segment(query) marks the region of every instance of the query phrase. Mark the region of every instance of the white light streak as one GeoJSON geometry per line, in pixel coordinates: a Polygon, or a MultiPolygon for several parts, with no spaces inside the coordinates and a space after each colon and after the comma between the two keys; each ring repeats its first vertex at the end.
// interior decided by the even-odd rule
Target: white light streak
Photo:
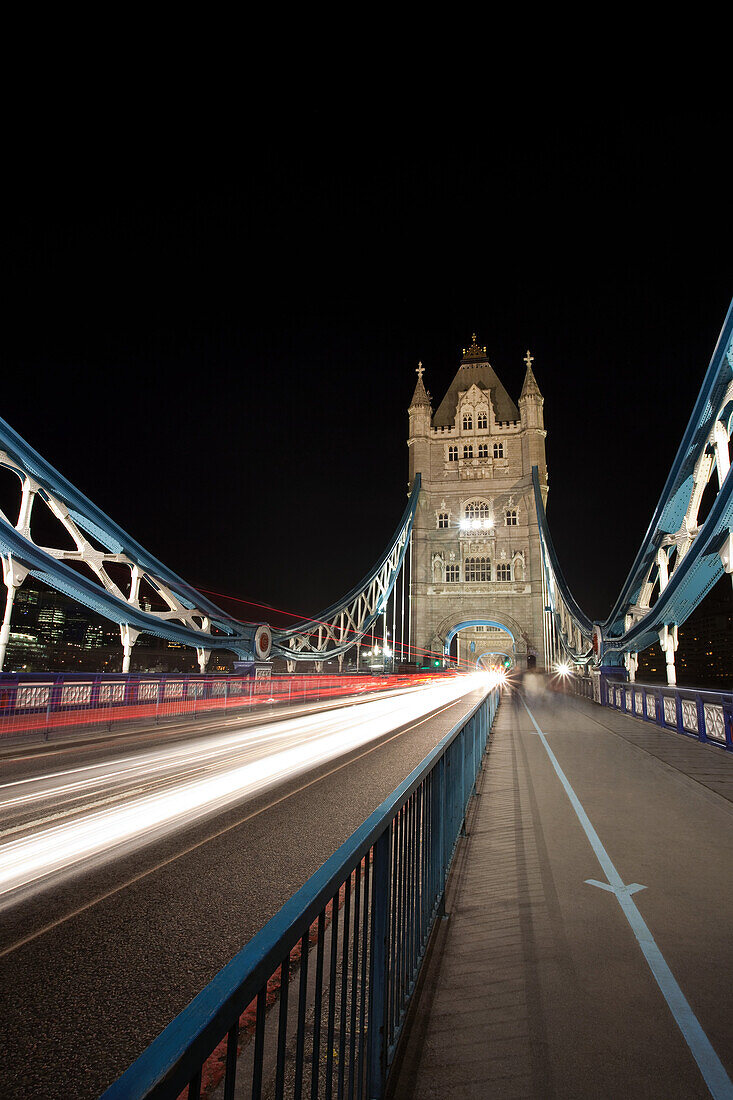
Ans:
{"type": "Polygon", "coordinates": [[[150,752],[0,785],[0,815],[36,813],[36,817],[8,830],[6,836],[24,829],[26,833],[0,844],[0,909],[24,894],[94,860],[117,857],[214,812],[229,807],[362,746],[486,684],[486,674],[478,672],[334,710],[266,723],[253,728],[208,736],[150,752]],[[83,807],[79,799],[95,799],[95,805],[83,807]],[[58,809],[70,803],[68,811],[58,809]]]}

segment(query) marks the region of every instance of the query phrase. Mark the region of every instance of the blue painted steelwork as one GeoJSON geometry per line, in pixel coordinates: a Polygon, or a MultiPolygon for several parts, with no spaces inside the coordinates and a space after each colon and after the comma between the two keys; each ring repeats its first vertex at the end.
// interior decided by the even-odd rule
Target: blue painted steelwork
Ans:
{"type": "Polygon", "coordinates": [[[542,498],[538,467],[532,466],[532,479],[535,502],[546,571],[553,574],[561,591],[567,609],[573,621],[584,635],[592,634],[592,621],[584,613],[575,600],[563,575],[550,534],[542,498]]]}
{"type": "Polygon", "coordinates": [[[661,495],[639,551],[610,615],[602,626],[604,652],[639,652],[654,643],[665,624],[682,624],[697,604],[724,573],[721,551],[733,526],[733,479],[728,469],[709,514],[700,527],[694,526],[688,536],[691,546],[679,545],[674,570],[651,608],[639,607],[642,590],[659,582],[658,552],[680,540],[688,512],[695,523],[697,510],[693,504],[693,494],[701,484],[695,475],[704,459],[708,458],[708,477],[716,463],[727,463],[727,454],[718,456],[711,440],[718,419],[729,435],[733,405],[733,301],[728,312],[692,413],[661,495]]]}
{"type": "MultiPolygon", "coordinates": [[[[706,444],[714,420],[733,375],[733,301],[730,306],[692,413],[658,503],[633,565],[623,585],[614,607],[604,625],[604,634],[614,634],[623,629],[625,612],[629,606],[635,604],[642,584],[664,535],[676,532],[682,523],[692,490],[694,470],[702,449],[706,444]]],[[[721,569],[716,571],[718,576],[722,573],[721,569]]]]}
{"type": "Polygon", "coordinates": [[[733,412],[733,306],[732,302],[685,433],[639,552],[607,621],[593,624],[576,603],[559,566],[547,525],[537,467],[533,468],[532,477],[547,589],[548,610],[556,644],[576,663],[596,662],[611,665],[622,660],[624,654],[635,654],[664,639],[670,666],[675,642],[669,631],[682,624],[724,572],[732,569],[730,537],[733,526],[733,474],[729,466],[729,441],[733,412]],[[719,477],[718,493],[705,521],[698,525],[698,512],[704,488],[716,469],[719,477]],[[595,651],[578,645],[578,636],[593,637],[595,651]]]}
{"type": "Polygon", "coordinates": [[[305,620],[284,630],[273,630],[272,650],[291,661],[327,660],[342,655],[359,642],[383,614],[405,560],[421,488],[421,475],[417,473],[408,503],[389,547],[369,573],[345,596],[313,619],[305,620]]]}
{"type": "Polygon", "coordinates": [[[485,669],[489,667],[484,659],[492,657],[501,658],[503,662],[510,661],[513,668],[514,662],[514,658],[502,651],[485,651],[480,654],[476,661],[475,666],[478,669],[485,669]]]}
{"type": "Polygon", "coordinates": [[[460,630],[479,625],[485,625],[494,627],[505,632],[511,637],[514,645],[516,641],[510,629],[504,624],[497,621],[484,618],[466,620],[454,626],[447,635],[444,645],[444,654],[449,655],[452,641],[454,637],[460,630]]]}
{"type": "MultiPolygon", "coordinates": [[[[121,555],[125,564],[138,569],[138,575],[159,592],[164,585],[175,595],[183,613],[189,612],[210,624],[210,630],[193,628],[146,611],[78,572],[64,561],[38,546],[28,537],[29,523],[25,523],[25,534],[0,514],[0,553],[51,587],[68,595],[93,611],[116,623],[175,642],[198,648],[231,650],[244,658],[265,659],[269,654],[269,628],[266,645],[257,646],[264,624],[242,624],[218,607],[148,552],[68,481],[19,436],[4,420],[0,419],[0,465],[16,474],[28,487],[29,495],[61,510],[73,527],[90,536],[107,549],[106,558],[121,555]]],[[[69,553],[67,557],[85,561],[82,556],[69,553]]],[[[90,543],[88,553],[94,553],[90,543]]]]}
{"type": "Polygon", "coordinates": [[[618,669],[595,677],[596,686],[590,677],[571,675],[553,682],[553,686],[574,695],[584,697],[631,716],[710,744],[714,744],[733,752],[733,692],[719,692],[626,680],[617,676],[623,671],[618,669]]]}
{"type": "Polygon", "coordinates": [[[545,623],[546,631],[554,630],[554,637],[568,658],[577,664],[588,664],[594,655],[590,642],[593,631],[593,624],[576,602],[562,573],[550,533],[543,502],[538,466],[532,466],[532,482],[539,529],[546,603],[545,611],[550,617],[550,622],[545,623]],[[575,644],[571,643],[569,625],[575,630],[575,644]]]}
{"type": "Polygon", "coordinates": [[[269,979],[277,973],[297,1006],[290,1024],[286,1004],[270,1022],[277,1031],[276,1095],[282,1095],[288,1028],[295,1031],[294,1095],[346,1095],[381,1099],[413,989],[436,918],[442,913],[446,879],[474,789],[498,703],[499,691],[494,688],[450,733],[168,1027],[103,1095],[103,1100],[173,1100],[190,1084],[189,1096],[197,1096],[203,1063],[222,1039],[228,1039],[224,1097],[234,1097],[240,1015],[249,1004],[256,1005],[256,1028],[249,1069],[252,1097],[260,1097],[263,1086],[263,1054],[265,1043],[265,993],[269,979]],[[300,945],[300,979],[288,988],[291,951],[300,945]],[[313,1055],[306,1059],[305,1046],[309,1006],[313,1004],[313,1055]],[[316,933],[315,959],[309,955],[309,931],[316,933]],[[335,1019],[340,1019],[338,1050],[334,1051],[335,1019]],[[331,905],[331,923],[327,933],[327,908],[331,905]],[[327,949],[331,960],[327,973],[324,965],[327,949]]]}

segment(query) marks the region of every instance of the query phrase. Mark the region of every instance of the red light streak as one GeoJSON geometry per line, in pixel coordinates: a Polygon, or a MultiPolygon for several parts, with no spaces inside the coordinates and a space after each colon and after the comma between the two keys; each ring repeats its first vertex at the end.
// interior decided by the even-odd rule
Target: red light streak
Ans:
{"type": "MultiPolygon", "coordinates": [[[[198,587],[200,591],[210,596],[243,604],[250,607],[255,607],[294,619],[298,622],[313,623],[319,625],[328,625],[327,621],[314,617],[310,617],[284,609],[277,608],[271,605],[222,593],[203,587],[198,587]]],[[[355,631],[348,631],[348,635],[353,635],[355,639],[361,638],[374,644],[378,644],[382,636],[374,632],[360,635],[355,631]]],[[[411,652],[414,657],[426,657],[434,660],[434,653],[412,645],[411,652]]],[[[458,659],[449,655],[444,659],[458,667],[458,659]]],[[[247,620],[236,620],[240,622],[247,622],[247,620]]]]}

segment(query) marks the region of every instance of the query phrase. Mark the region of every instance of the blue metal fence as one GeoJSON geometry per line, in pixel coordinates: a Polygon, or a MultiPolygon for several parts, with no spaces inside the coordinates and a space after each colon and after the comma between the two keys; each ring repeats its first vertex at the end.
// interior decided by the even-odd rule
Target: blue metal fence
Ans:
{"type": "Polygon", "coordinates": [[[733,751],[733,692],[721,692],[667,685],[652,684],[613,678],[602,674],[596,678],[596,687],[590,677],[578,676],[566,676],[562,685],[560,677],[555,682],[573,694],[593,699],[601,704],[672,731],[733,751]]]}
{"type": "Polygon", "coordinates": [[[381,1098],[434,922],[442,910],[446,879],[500,698],[494,687],[409,776],[165,1030],[104,1095],[104,1100],[179,1097],[186,1088],[188,1100],[200,1098],[203,1068],[216,1048],[222,1063],[225,1100],[232,1100],[246,1078],[247,1095],[258,1098],[270,1077],[275,1097],[381,1098]],[[279,978],[278,1010],[268,1013],[268,991],[279,978]],[[242,1030],[251,1019],[251,1036],[242,1030]]]}
{"type": "Polygon", "coordinates": [[[67,731],[71,727],[122,727],[124,723],[141,722],[159,723],[168,719],[195,718],[201,714],[225,713],[257,705],[302,702],[317,702],[344,695],[363,695],[427,681],[435,676],[413,676],[284,675],[259,678],[240,673],[232,675],[168,674],[65,673],[0,673],[0,740],[5,737],[43,734],[47,739],[56,731],[67,731]]]}
{"type": "Polygon", "coordinates": [[[717,744],[733,752],[733,693],[727,693],[608,679],[602,689],[605,695],[605,705],[685,735],[694,737],[701,741],[717,744]]]}

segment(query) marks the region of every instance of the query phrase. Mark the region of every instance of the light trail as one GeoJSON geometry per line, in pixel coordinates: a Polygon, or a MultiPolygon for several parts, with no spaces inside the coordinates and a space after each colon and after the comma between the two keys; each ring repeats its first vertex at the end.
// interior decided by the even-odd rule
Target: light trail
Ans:
{"type": "Polygon", "coordinates": [[[26,834],[0,843],[0,910],[36,889],[99,859],[116,858],[215,812],[219,812],[356,749],[488,683],[486,674],[477,673],[353,705],[341,710],[271,722],[246,731],[234,731],[141,754],[2,785],[0,789],[0,820],[20,811],[59,815],[59,804],[88,795],[98,801],[96,806],[77,805],[69,810],[68,819],[50,825],[48,816],[23,821],[26,834]],[[98,803],[106,795],[107,805],[98,803]]]}

